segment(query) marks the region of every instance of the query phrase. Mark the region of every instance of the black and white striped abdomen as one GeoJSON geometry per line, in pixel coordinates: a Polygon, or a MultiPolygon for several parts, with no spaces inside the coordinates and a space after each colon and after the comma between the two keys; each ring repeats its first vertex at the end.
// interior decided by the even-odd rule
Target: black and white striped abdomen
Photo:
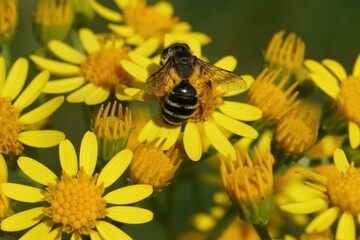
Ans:
{"type": "Polygon", "coordinates": [[[162,103],[162,116],[165,121],[170,124],[177,125],[181,124],[190,118],[196,109],[198,99],[196,89],[186,80],[182,80],[178,85],[174,87],[170,93],[166,96],[162,103]]]}

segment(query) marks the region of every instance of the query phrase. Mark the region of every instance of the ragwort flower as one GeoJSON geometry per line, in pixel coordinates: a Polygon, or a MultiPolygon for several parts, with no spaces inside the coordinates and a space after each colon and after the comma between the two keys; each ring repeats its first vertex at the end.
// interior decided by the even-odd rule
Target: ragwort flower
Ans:
{"type": "Polygon", "coordinates": [[[356,220],[359,224],[360,216],[359,195],[360,170],[354,166],[354,162],[349,163],[343,150],[337,149],[334,153],[334,161],[338,172],[333,172],[328,169],[325,171],[316,171],[320,174],[307,170],[298,171],[302,174],[309,180],[306,184],[318,191],[321,195],[305,201],[299,201],[295,203],[286,204],[281,206],[282,209],[291,213],[300,214],[304,214],[319,213],[308,225],[305,230],[307,234],[316,233],[320,233],[326,230],[332,226],[339,217],[335,239],[344,240],[353,240],[356,238],[355,233],[355,228],[356,220]]]}
{"type": "MultiPolygon", "coordinates": [[[[11,210],[11,203],[10,199],[6,196],[0,188],[0,223],[6,216],[10,214],[11,210]]],[[[5,160],[1,154],[0,155],[0,185],[7,182],[8,180],[8,169],[5,160]]]]}
{"type": "Polygon", "coordinates": [[[65,62],[49,59],[35,55],[29,56],[39,68],[48,70],[55,75],[67,77],[66,78],[48,82],[43,92],[54,94],[72,92],[67,97],[67,101],[72,102],[84,102],[89,105],[94,105],[104,102],[111,94],[115,94],[116,98],[120,100],[130,100],[129,96],[123,93],[123,89],[132,85],[134,81],[133,77],[120,65],[120,60],[128,59],[129,47],[125,45],[123,40],[113,37],[98,37],[89,29],[82,28],[79,32],[80,40],[87,54],[84,54],[72,47],[62,42],[55,40],[48,42],[48,49],[57,57],[65,62]]]}
{"type": "MultiPolygon", "coordinates": [[[[231,143],[225,136],[224,131],[228,131],[237,135],[252,138],[257,138],[258,134],[255,129],[240,121],[253,121],[261,118],[262,114],[261,110],[253,106],[247,104],[226,100],[222,97],[228,96],[214,85],[212,88],[204,88],[201,84],[202,79],[198,79],[191,84],[197,89],[198,97],[198,103],[195,112],[187,122],[185,122],[183,140],[185,150],[190,159],[196,161],[201,158],[203,150],[203,139],[207,138],[214,147],[218,151],[226,156],[230,155],[233,159],[236,158],[235,150],[231,143]],[[200,135],[205,134],[205,136],[200,135]]],[[[140,142],[150,141],[158,137],[167,140],[163,147],[164,150],[169,149],[176,141],[181,130],[181,125],[170,125],[165,122],[160,115],[157,115],[143,128],[138,137],[140,142]]],[[[154,72],[158,70],[161,66],[153,61],[138,54],[130,52],[129,55],[133,62],[124,60],[121,65],[140,82],[144,84],[150,75],[154,72]]],[[[231,71],[235,69],[237,63],[235,58],[231,56],[227,56],[218,61],[214,65],[231,71]]],[[[132,97],[142,100],[149,100],[149,95],[139,88],[129,88],[124,91],[132,97]]],[[[188,44],[196,56],[201,58],[201,48],[198,42],[194,40],[189,40],[188,44]]],[[[252,76],[242,76],[249,86],[252,80],[252,76]]],[[[229,96],[241,93],[242,91],[229,92],[229,96]]],[[[170,90],[175,83],[171,82],[166,88],[170,90]]],[[[172,42],[165,41],[165,46],[169,46],[172,42]]]]}
{"type": "Polygon", "coordinates": [[[63,96],[56,97],[25,113],[22,112],[29,106],[37,100],[41,93],[50,76],[48,71],[43,71],[36,76],[23,91],[28,72],[28,61],[23,58],[17,59],[6,76],[6,68],[4,58],[0,56],[0,145],[0,154],[12,154],[19,155],[24,149],[23,144],[30,146],[43,148],[57,145],[65,136],[62,132],[54,130],[31,130],[27,129],[29,125],[40,122],[48,117],[60,107],[64,100],[63,96]]]}
{"type": "Polygon", "coordinates": [[[357,148],[360,144],[360,116],[359,112],[360,100],[360,54],[356,60],[354,65],[352,74],[348,76],[343,66],[338,62],[334,60],[328,59],[323,60],[321,65],[319,62],[312,60],[306,60],[305,65],[310,71],[310,77],[321,90],[333,99],[336,103],[338,111],[339,111],[348,124],[348,131],[350,144],[353,149],[357,148]]]}
{"type": "Polygon", "coordinates": [[[151,195],[153,191],[151,186],[139,184],[116,189],[104,195],[105,189],[112,185],[123,173],[129,165],[133,155],[132,151],[125,149],[113,157],[99,173],[94,173],[98,155],[97,149],[97,142],[95,134],[91,132],[86,132],[81,143],[79,158],[78,162],[74,147],[69,140],[64,140],[60,143],[59,150],[60,162],[62,169],[61,179],[57,177],[52,171],[42,164],[28,157],[20,157],[18,163],[21,170],[29,177],[44,187],[39,188],[13,183],[2,183],[2,189],[7,196],[18,201],[33,203],[43,203],[43,205],[14,214],[3,220],[0,227],[4,231],[19,231],[37,225],[23,235],[21,239],[35,239],[40,236],[46,239],[60,239],[63,234],[71,234],[73,239],[81,239],[81,235],[90,235],[91,239],[132,239],[116,226],[109,222],[109,219],[123,223],[136,224],[148,222],[153,218],[152,211],[132,206],[117,206],[135,203],[151,195]]]}

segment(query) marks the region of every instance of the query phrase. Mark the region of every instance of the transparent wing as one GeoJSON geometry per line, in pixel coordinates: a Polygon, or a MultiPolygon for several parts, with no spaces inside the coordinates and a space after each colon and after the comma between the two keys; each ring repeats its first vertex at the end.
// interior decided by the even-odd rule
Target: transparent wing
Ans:
{"type": "MultiPolygon", "coordinates": [[[[227,92],[239,91],[247,89],[247,84],[243,78],[232,72],[213,65],[202,60],[197,58],[196,61],[196,65],[197,63],[200,68],[200,75],[206,75],[211,82],[211,85],[216,85],[220,87],[224,92],[229,93],[227,92]]],[[[204,83],[207,84],[208,86],[208,83],[204,83]]]]}
{"type": "Polygon", "coordinates": [[[165,87],[170,77],[170,72],[173,67],[173,61],[168,60],[157,72],[156,72],[149,77],[146,82],[146,92],[150,94],[154,94],[157,96],[163,96],[166,94],[165,89],[165,87]]]}

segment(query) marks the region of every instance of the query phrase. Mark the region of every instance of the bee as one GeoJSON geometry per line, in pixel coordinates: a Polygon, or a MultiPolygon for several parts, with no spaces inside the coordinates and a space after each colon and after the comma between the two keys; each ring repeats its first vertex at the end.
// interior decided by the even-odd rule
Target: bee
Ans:
{"type": "Polygon", "coordinates": [[[198,104],[198,93],[196,89],[192,84],[195,81],[202,81],[199,86],[211,89],[217,85],[225,92],[240,90],[245,90],[247,86],[246,82],[239,76],[232,72],[215,66],[200,59],[193,54],[187,44],[181,43],[175,43],[164,49],[161,55],[161,59],[160,63],[162,67],[148,78],[146,82],[146,91],[159,97],[161,106],[162,118],[168,123],[172,125],[179,125],[188,120],[194,113],[198,104]],[[174,87],[170,90],[166,88],[170,85],[172,80],[174,87]]]}

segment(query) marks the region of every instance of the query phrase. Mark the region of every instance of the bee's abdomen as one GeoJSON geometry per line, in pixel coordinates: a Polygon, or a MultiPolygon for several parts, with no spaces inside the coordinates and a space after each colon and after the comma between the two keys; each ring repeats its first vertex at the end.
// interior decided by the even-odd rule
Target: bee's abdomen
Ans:
{"type": "Polygon", "coordinates": [[[177,125],[181,124],[190,118],[196,109],[198,97],[195,88],[187,81],[181,81],[178,85],[173,88],[169,95],[167,95],[162,103],[162,116],[166,122],[170,124],[177,125]]]}

